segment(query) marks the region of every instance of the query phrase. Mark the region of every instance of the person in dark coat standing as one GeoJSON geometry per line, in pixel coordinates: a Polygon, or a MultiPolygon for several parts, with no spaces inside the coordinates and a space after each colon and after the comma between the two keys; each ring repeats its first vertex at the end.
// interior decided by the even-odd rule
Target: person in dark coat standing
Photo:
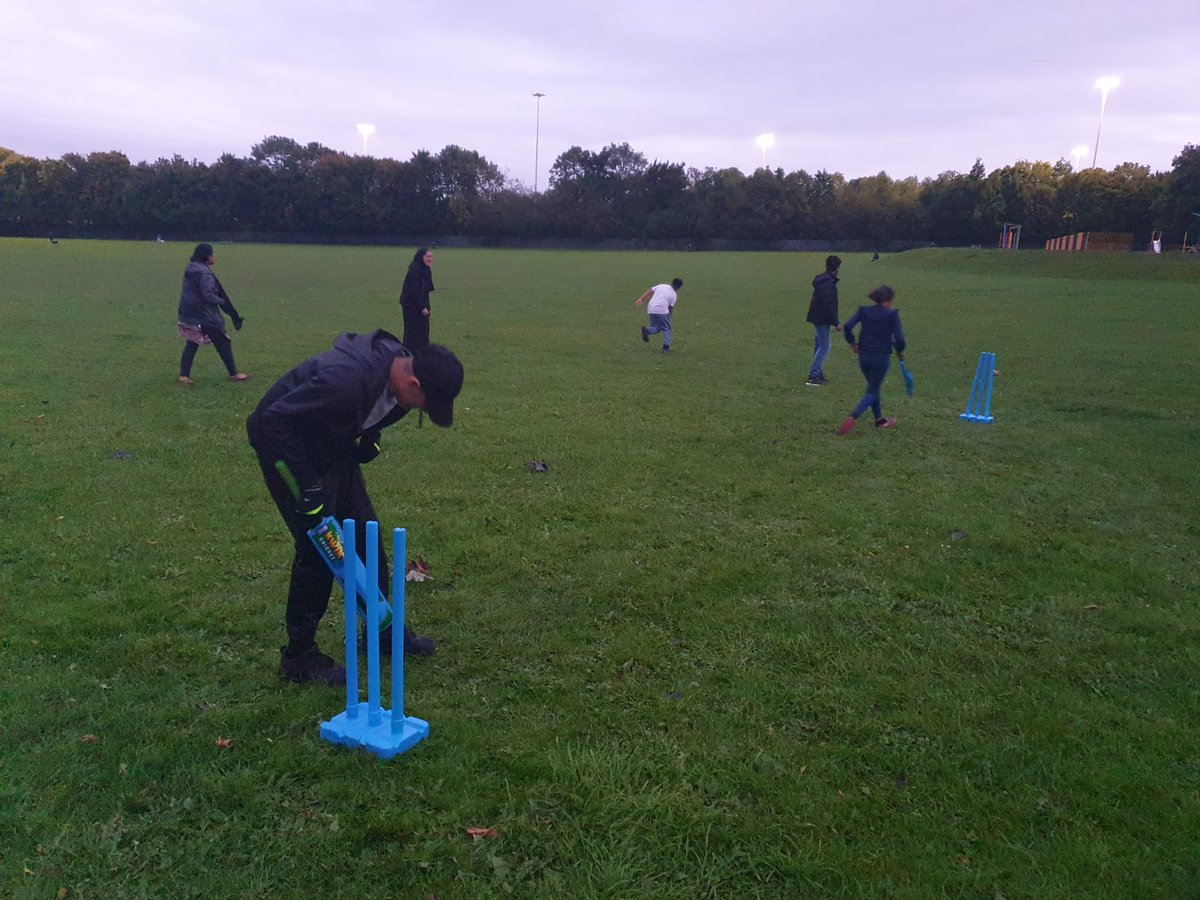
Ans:
{"type": "Polygon", "coordinates": [[[813,291],[806,320],[814,326],[814,352],[806,386],[824,386],[827,382],[822,367],[830,349],[830,329],[841,331],[838,315],[838,295],[837,286],[841,260],[835,255],[829,255],[825,263],[825,271],[814,278],[812,283],[813,291]]]}
{"type": "MultiPolygon", "coordinates": [[[[437,426],[449,427],[453,420],[453,404],[462,387],[464,370],[456,356],[445,347],[431,345],[411,351],[384,329],[367,334],[344,333],[335,340],[332,348],[304,361],[286,373],[269,389],[247,421],[247,432],[269,492],[295,541],[285,619],[288,642],[281,650],[280,673],[288,681],[345,684],[345,668],[318,650],[315,637],[332,592],[333,576],[306,534],[326,516],[355,519],[357,546],[365,549],[365,522],[378,519],[367,491],[361,468],[380,453],[381,432],[414,409],[423,410],[437,426]],[[285,467],[301,491],[298,501],[279,470],[285,467]]],[[[434,642],[404,629],[404,653],[425,656],[434,654],[434,642]]],[[[379,548],[379,585],[389,584],[387,554],[379,548]]],[[[390,629],[380,633],[380,650],[390,652],[390,629]]]]}
{"type": "Polygon", "coordinates": [[[428,248],[421,247],[417,250],[408,268],[403,284],[399,300],[403,317],[403,332],[402,343],[408,349],[415,350],[428,345],[430,341],[430,294],[435,290],[433,282],[431,269],[433,257],[428,248]]]}
{"type": "Polygon", "coordinates": [[[180,362],[179,384],[193,385],[190,374],[195,356],[200,346],[212,343],[226,367],[231,381],[245,381],[250,377],[238,371],[234,359],[230,340],[225,330],[225,320],[222,313],[229,314],[236,331],[242,328],[243,320],[212,270],[216,255],[211,244],[203,243],[197,245],[184,272],[177,316],[178,334],[186,340],[180,362]]]}
{"type": "Polygon", "coordinates": [[[889,367],[893,346],[898,359],[903,360],[906,341],[901,325],[899,311],[892,308],[895,292],[888,285],[882,285],[868,294],[874,306],[860,306],[846,323],[844,335],[852,350],[858,356],[859,366],[867,382],[866,392],[860,402],[836,430],[839,435],[847,435],[853,430],[857,418],[869,408],[873,410],[875,427],[885,429],[895,428],[895,419],[882,416],[881,387],[889,367]],[[861,323],[860,336],[856,341],[854,330],[861,323]]]}

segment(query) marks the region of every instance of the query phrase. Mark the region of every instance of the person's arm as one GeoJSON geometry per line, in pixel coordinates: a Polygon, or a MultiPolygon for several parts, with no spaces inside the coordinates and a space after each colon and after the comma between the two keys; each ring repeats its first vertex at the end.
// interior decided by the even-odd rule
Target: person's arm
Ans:
{"type": "Polygon", "coordinates": [[[263,438],[262,450],[275,460],[282,460],[293,474],[303,491],[310,492],[314,487],[320,490],[322,473],[308,455],[306,438],[315,431],[344,436],[347,452],[353,452],[355,438],[365,414],[360,410],[352,389],[339,386],[336,377],[326,378],[327,373],[317,373],[279,398],[259,414],[263,438]]]}
{"type": "Polygon", "coordinates": [[[893,319],[893,341],[897,354],[898,359],[903,360],[906,346],[906,340],[902,328],[899,314],[896,310],[893,319]]]}
{"type": "Polygon", "coordinates": [[[635,305],[639,305],[648,299],[653,293],[653,288],[649,288],[635,301],[635,305]]]}
{"type": "Polygon", "coordinates": [[[418,311],[424,307],[416,291],[411,274],[407,273],[403,282],[399,300],[401,307],[411,311],[418,311]]]}
{"type": "Polygon", "coordinates": [[[224,294],[217,279],[211,271],[201,272],[199,283],[199,293],[201,301],[209,305],[221,308],[228,299],[224,294]]]}
{"type": "Polygon", "coordinates": [[[860,320],[861,307],[846,322],[843,327],[845,339],[857,353],[857,345],[853,329],[857,325],[860,320]]]}

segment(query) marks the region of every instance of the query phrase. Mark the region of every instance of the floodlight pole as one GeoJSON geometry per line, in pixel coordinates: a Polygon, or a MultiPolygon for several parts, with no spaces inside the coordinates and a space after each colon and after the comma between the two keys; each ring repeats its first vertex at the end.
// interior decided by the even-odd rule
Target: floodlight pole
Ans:
{"type": "Polygon", "coordinates": [[[537,194],[538,182],[539,156],[540,142],[540,99],[546,95],[541,92],[536,92],[531,95],[535,98],[536,108],[535,131],[535,164],[534,193],[537,194]]]}
{"type": "Polygon", "coordinates": [[[1118,82],[1116,78],[1112,76],[1108,76],[1097,80],[1094,86],[1100,89],[1102,95],[1101,106],[1094,152],[1092,168],[1096,168],[1097,162],[1099,145],[1105,109],[1108,95],[1111,90],[1117,86],[1118,82]]]}

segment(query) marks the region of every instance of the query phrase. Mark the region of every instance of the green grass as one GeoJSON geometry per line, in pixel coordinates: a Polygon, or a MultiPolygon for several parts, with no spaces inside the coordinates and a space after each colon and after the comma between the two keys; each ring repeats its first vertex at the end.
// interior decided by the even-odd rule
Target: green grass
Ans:
{"type": "MultiPolygon", "coordinates": [[[[409,255],[406,249],[218,246],[218,272],[248,322],[233,344],[250,383],[230,384],[210,347],[199,353],[190,390],[176,386],[175,298],[190,246],[0,240],[0,435],[4,533],[0,540],[0,893],[24,897],[73,896],[848,896],[1193,897],[1200,881],[1200,658],[1196,289],[1200,268],[1180,258],[933,250],[843,263],[843,316],[881,281],[896,287],[918,391],[910,401],[890,374],[883,402],[901,427],[834,438],[832,428],[859,398],[863,381],[839,341],[827,366],[828,388],[803,387],[812,336],[803,318],[819,255],[436,251],[433,334],[464,358],[468,378],[451,431],[405,421],[385,433],[384,454],[365,470],[384,528],[402,524],[435,577],[409,591],[409,623],[440,641],[438,656],[408,666],[408,712],[431,722],[431,738],[388,764],[319,742],[316,725],[340,709],[339,690],[281,684],[276,675],[290,547],[245,440],[243,420],[275,377],[342,331],[400,326],[396,296],[409,255]],[[685,279],[671,357],[638,340],[640,291],[677,274],[685,279]],[[993,426],[959,421],[980,350],[998,354],[993,426]],[[497,838],[472,843],[470,826],[494,826],[497,838]]],[[[339,615],[328,616],[320,641],[338,647],[339,615]]]]}

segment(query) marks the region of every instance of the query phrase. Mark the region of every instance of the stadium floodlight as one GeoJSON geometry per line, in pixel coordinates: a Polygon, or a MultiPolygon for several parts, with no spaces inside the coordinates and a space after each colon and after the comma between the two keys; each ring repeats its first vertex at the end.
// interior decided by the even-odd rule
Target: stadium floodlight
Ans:
{"type": "Polygon", "coordinates": [[[535,163],[534,186],[534,193],[537,194],[540,141],[540,100],[546,95],[541,92],[535,92],[531,95],[535,98],[536,107],[535,122],[535,163]]]}
{"type": "Polygon", "coordinates": [[[1101,91],[1101,104],[1099,121],[1093,159],[1092,168],[1096,167],[1101,132],[1104,114],[1109,93],[1114,89],[1119,86],[1119,78],[1115,76],[1105,76],[1096,80],[1094,87],[1101,91]]]}
{"type": "Polygon", "coordinates": [[[368,123],[359,123],[356,127],[362,138],[363,146],[363,154],[367,155],[367,146],[368,138],[376,133],[376,129],[375,125],[368,123]]]}
{"type": "Polygon", "coordinates": [[[1087,145],[1079,145],[1070,150],[1070,155],[1073,159],[1074,169],[1078,171],[1081,163],[1084,158],[1086,158],[1087,145]]]}
{"type": "Polygon", "coordinates": [[[766,167],[766,154],[767,150],[775,145],[775,137],[774,133],[764,133],[755,138],[755,144],[760,148],[762,155],[763,166],[766,167]]]}

